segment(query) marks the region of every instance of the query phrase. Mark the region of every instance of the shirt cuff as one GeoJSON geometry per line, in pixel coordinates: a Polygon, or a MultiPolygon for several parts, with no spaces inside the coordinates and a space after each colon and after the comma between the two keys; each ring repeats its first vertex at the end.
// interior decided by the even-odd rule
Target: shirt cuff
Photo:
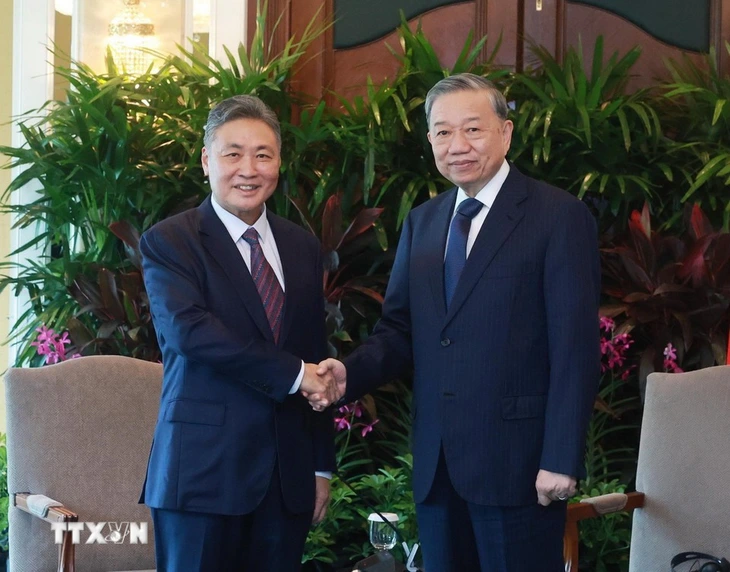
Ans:
{"type": "Polygon", "coordinates": [[[289,392],[289,394],[294,394],[298,392],[302,382],[305,370],[305,365],[303,361],[302,362],[301,369],[294,383],[289,392]]]}
{"type": "Polygon", "coordinates": [[[315,471],[315,476],[318,477],[327,478],[325,479],[331,480],[332,478],[332,474],[334,474],[330,471],[315,471]]]}

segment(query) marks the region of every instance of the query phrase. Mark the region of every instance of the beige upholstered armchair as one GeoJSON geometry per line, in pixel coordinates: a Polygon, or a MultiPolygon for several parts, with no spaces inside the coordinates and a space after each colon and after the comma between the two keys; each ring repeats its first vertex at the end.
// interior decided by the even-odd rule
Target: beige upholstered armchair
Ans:
{"type": "Polygon", "coordinates": [[[5,375],[7,408],[8,487],[10,494],[10,572],[71,571],[75,569],[82,571],[154,569],[154,537],[149,510],[138,502],[158,408],[162,376],[162,365],[119,356],[94,356],[75,359],[54,365],[28,369],[11,368],[5,375]],[[64,505],[51,508],[43,519],[28,510],[28,495],[23,493],[44,495],[64,505]],[[96,525],[94,533],[87,524],[78,534],[80,542],[74,546],[72,533],[58,532],[59,546],[51,522],[75,521],[96,525]],[[147,527],[147,543],[143,544],[145,523],[147,527]]]}
{"type": "Polygon", "coordinates": [[[653,373],[648,378],[639,452],[637,478],[637,492],[629,495],[607,495],[569,506],[565,545],[566,571],[577,572],[578,550],[577,521],[598,516],[598,512],[620,510],[634,508],[630,560],[630,571],[669,570],[671,558],[678,553],[696,551],[730,559],[730,366],[717,366],[692,372],[679,374],[653,373]]]}

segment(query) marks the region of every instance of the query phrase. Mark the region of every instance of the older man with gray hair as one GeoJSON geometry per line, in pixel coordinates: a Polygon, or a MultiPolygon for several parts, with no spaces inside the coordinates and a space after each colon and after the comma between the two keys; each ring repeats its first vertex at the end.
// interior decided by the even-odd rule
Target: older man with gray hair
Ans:
{"type": "Polygon", "coordinates": [[[455,187],[411,211],[404,224],[385,299],[382,318],[369,339],[343,362],[326,360],[318,372],[332,371],[340,383],[347,383],[346,399],[354,399],[414,367],[413,424],[413,489],[427,572],[558,572],[562,570],[562,540],[567,498],[574,494],[583,466],[585,436],[599,379],[598,308],[600,280],[596,225],[588,207],[566,192],[523,175],[506,160],[513,130],[504,96],[490,81],[470,73],[444,78],[429,91],[426,104],[430,140],[437,168],[455,187]]]}

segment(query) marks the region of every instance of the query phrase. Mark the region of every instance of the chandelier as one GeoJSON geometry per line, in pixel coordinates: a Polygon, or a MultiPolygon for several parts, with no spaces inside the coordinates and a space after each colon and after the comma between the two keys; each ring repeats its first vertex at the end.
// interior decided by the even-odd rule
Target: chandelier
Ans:
{"type": "Polygon", "coordinates": [[[109,43],[115,63],[121,70],[133,76],[143,75],[149,68],[153,61],[153,57],[147,50],[154,48],[154,37],[155,31],[153,22],[139,11],[140,0],[123,0],[124,8],[111,22],[108,27],[109,43]]]}

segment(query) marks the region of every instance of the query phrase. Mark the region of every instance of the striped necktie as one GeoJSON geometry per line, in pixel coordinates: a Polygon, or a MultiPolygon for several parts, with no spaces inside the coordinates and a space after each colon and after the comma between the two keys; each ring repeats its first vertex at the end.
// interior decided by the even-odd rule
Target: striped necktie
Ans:
{"type": "Polygon", "coordinates": [[[251,246],[251,274],[263,304],[275,341],[278,342],[282,318],[285,296],[280,284],[271,266],[265,256],[259,241],[259,234],[252,226],[243,235],[243,239],[251,246]]]}

